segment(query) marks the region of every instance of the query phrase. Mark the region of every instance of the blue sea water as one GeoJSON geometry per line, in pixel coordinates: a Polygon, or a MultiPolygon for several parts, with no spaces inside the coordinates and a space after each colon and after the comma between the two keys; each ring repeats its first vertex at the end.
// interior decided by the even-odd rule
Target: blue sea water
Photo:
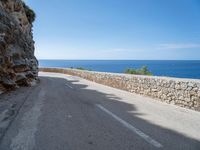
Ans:
{"type": "Polygon", "coordinates": [[[124,60],[39,60],[39,66],[42,67],[65,67],[63,68],[71,67],[78,68],[76,67],[81,67],[95,71],[106,72],[123,73],[126,68],[139,68],[145,65],[148,66],[149,70],[154,74],[152,75],[161,76],[165,76],[183,78],[187,78],[200,79],[200,60],[195,61],[175,60],[124,60]]]}

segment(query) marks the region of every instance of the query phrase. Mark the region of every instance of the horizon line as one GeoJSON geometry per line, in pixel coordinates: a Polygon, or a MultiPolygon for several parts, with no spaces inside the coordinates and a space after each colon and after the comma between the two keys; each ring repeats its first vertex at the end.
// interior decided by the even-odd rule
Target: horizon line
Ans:
{"type": "Polygon", "coordinates": [[[77,61],[200,61],[200,60],[194,59],[57,59],[45,58],[39,59],[38,57],[38,60],[62,60],[77,61]]]}

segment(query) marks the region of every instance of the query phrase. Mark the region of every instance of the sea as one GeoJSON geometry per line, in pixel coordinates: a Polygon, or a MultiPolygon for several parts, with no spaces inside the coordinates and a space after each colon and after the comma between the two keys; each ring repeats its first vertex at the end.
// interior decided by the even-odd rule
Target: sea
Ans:
{"type": "Polygon", "coordinates": [[[138,69],[143,66],[147,66],[150,72],[152,72],[154,76],[163,76],[172,77],[183,78],[200,79],[200,60],[39,60],[39,66],[42,67],[58,67],[67,68],[71,67],[76,68],[81,67],[89,70],[102,72],[123,73],[127,68],[131,68],[138,69]]]}

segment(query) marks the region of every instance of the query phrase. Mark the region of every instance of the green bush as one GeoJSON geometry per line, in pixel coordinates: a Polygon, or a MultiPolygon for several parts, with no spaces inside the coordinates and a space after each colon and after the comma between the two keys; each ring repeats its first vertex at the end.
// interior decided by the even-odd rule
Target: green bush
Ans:
{"type": "Polygon", "coordinates": [[[92,71],[92,69],[88,69],[81,67],[77,67],[79,68],[75,68],[79,70],[92,71]]]}
{"type": "Polygon", "coordinates": [[[128,74],[142,75],[147,75],[152,76],[153,74],[149,71],[147,66],[144,66],[139,69],[137,69],[129,68],[125,70],[125,73],[128,74]]]}
{"type": "Polygon", "coordinates": [[[23,6],[25,10],[25,12],[29,22],[32,24],[35,20],[36,16],[35,12],[28,6],[24,3],[26,2],[23,2],[23,6]]]}
{"type": "Polygon", "coordinates": [[[78,67],[75,69],[82,70],[86,70],[86,69],[82,67],[78,67]]]}
{"type": "Polygon", "coordinates": [[[89,71],[93,71],[91,69],[87,69],[82,67],[73,68],[75,67],[69,67],[72,69],[84,70],[89,71]]]}

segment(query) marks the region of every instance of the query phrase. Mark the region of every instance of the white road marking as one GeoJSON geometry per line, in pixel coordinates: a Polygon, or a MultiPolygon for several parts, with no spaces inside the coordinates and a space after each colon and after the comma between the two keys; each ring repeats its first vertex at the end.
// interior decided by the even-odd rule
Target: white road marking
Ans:
{"type": "Polygon", "coordinates": [[[73,89],[73,87],[67,84],[66,85],[66,86],[72,89],[73,89]]]}
{"type": "Polygon", "coordinates": [[[138,129],[122,119],[117,116],[105,108],[101,105],[100,104],[96,104],[96,106],[106,113],[113,117],[114,119],[118,121],[125,127],[131,130],[131,131],[135,133],[145,140],[145,141],[149,143],[157,148],[161,148],[164,146],[158,142],[157,141],[153,139],[149,136],[138,129]]]}

